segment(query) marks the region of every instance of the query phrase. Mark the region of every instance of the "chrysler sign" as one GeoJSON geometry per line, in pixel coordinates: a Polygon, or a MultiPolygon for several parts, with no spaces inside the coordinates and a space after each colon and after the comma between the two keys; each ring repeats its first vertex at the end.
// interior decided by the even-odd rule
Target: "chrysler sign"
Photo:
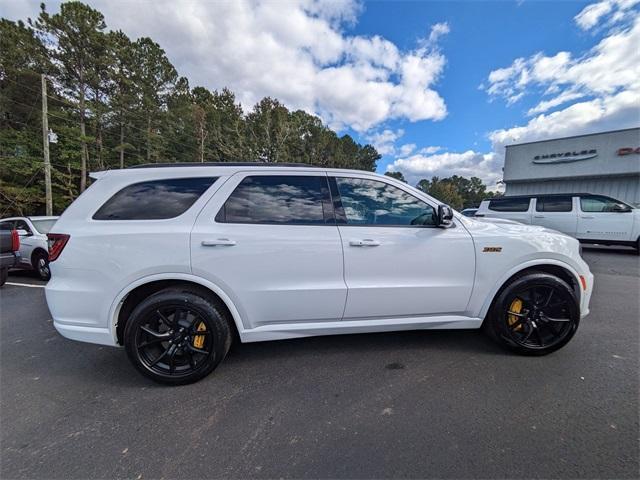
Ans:
{"type": "Polygon", "coordinates": [[[585,160],[593,158],[597,156],[597,151],[595,148],[590,150],[574,151],[555,153],[535,156],[532,163],[539,164],[554,164],[567,163],[585,160]]]}

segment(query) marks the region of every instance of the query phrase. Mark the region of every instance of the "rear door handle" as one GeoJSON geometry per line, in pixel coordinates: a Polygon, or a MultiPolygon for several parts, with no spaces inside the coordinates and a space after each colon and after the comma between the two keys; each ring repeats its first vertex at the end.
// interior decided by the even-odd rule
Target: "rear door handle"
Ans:
{"type": "Polygon", "coordinates": [[[218,238],[220,239],[212,240],[202,240],[201,245],[206,247],[225,246],[232,246],[236,245],[236,241],[225,238],[218,238]]]}
{"type": "Polygon", "coordinates": [[[381,244],[379,241],[371,239],[365,239],[361,240],[352,240],[348,243],[352,246],[363,247],[369,247],[380,246],[381,244]]]}

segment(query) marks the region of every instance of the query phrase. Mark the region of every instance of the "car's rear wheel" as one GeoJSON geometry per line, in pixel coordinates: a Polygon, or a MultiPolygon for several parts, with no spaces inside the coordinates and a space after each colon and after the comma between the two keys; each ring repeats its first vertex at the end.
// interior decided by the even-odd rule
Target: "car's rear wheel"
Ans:
{"type": "Polygon", "coordinates": [[[159,292],[142,301],[133,311],[126,325],[124,336],[125,348],[130,359],[137,369],[146,376],[160,383],[178,385],[196,382],[212,372],[227,354],[231,343],[231,333],[224,309],[213,300],[205,298],[195,291],[168,289],[159,292]]]}
{"type": "Polygon", "coordinates": [[[574,292],[565,281],[553,275],[540,272],[534,272],[518,277],[502,290],[496,299],[487,318],[484,327],[496,341],[508,349],[524,355],[544,355],[557,350],[567,344],[577,330],[580,318],[579,306],[574,292]]]}
{"type": "Polygon", "coordinates": [[[34,254],[32,260],[32,266],[35,271],[40,279],[45,281],[49,280],[51,276],[49,264],[48,256],[45,252],[39,251],[34,254]]]}

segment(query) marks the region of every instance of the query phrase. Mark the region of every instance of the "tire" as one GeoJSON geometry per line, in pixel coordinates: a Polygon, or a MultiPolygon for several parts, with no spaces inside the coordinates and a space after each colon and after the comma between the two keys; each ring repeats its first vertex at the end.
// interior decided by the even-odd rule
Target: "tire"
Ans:
{"type": "Polygon", "coordinates": [[[32,267],[40,279],[44,281],[48,281],[51,277],[50,269],[49,265],[48,254],[42,251],[38,251],[33,254],[32,261],[32,267]]]}
{"type": "Polygon", "coordinates": [[[553,275],[540,272],[531,272],[515,278],[500,291],[493,304],[488,315],[483,324],[483,328],[490,337],[505,348],[519,354],[538,356],[549,354],[561,348],[569,342],[576,332],[579,325],[580,317],[579,305],[574,292],[565,281],[553,275]]]}
{"type": "Polygon", "coordinates": [[[193,383],[203,378],[213,371],[225,357],[230,347],[232,336],[225,310],[220,304],[206,298],[196,290],[170,288],[161,291],[143,300],[132,312],[125,327],[124,336],[125,349],[130,360],[143,375],[157,382],[170,385],[181,385],[193,383]]]}
{"type": "Polygon", "coordinates": [[[4,285],[6,283],[8,276],[8,268],[4,268],[6,269],[0,269],[0,287],[4,285]]]}

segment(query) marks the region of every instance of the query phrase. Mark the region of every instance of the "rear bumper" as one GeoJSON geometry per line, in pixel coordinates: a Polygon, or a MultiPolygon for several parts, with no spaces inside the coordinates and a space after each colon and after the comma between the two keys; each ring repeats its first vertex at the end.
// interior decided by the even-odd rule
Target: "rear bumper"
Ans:
{"type": "Polygon", "coordinates": [[[111,346],[115,346],[111,333],[108,328],[89,327],[76,325],[72,325],[59,322],[54,319],[54,326],[59,333],[64,337],[73,340],[91,343],[111,346]]]}
{"type": "Polygon", "coordinates": [[[110,305],[107,299],[111,298],[106,286],[101,284],[100,279],[105,277],[98,272],[88,270],[72,269],[62,269],[53,264],[53,276],[44,289],[49,310],[54,321],[55,328],[62,336],[74,340],[105,345],[118,346],[112,331],[109,327],[108,314],[110,305]]]}

